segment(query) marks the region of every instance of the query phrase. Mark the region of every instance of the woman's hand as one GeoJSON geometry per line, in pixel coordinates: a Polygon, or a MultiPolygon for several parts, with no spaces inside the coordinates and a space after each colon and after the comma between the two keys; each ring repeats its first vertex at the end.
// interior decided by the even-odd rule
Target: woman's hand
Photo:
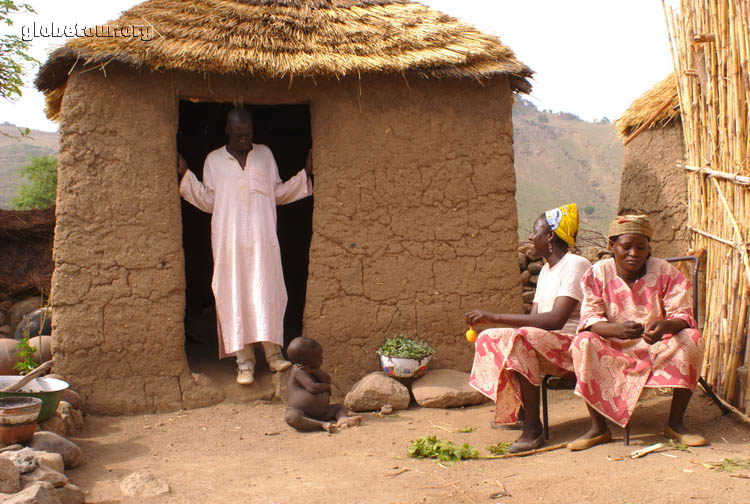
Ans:
{"type": "Polygon", "coordinates": [[[627,339],[637,339],[641,338],[644,332],[644,327],[642,324],[632,321],[627,321],[621,325],[621,333],[620,338],[627,339]]]}
{"type": "Polygon", "coordinates": [[[493,321],[491,313],[481,310],[472,310],[466,314],[466,321],[468,325],[472,326],[477,325],[481,323],[492,323],[493,321]]]}

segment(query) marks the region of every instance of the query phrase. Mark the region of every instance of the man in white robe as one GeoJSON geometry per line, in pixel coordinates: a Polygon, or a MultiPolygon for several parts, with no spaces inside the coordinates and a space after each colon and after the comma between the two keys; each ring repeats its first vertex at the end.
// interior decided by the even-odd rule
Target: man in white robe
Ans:
{"type": "Polygon", "coordinates": [[[286,182],[281,181],[273,154],[267,146],[252,143],[253,132],[252,117],[246,109],[236,108],[229,111],[225,130],[229,138],[227,145],[209,153],[205,160],[202,183],[188,168],[182,157],[178,155],[179,191],[184,199],[203,211],[211,213],[211,239],[214,262],[212,285],[216,306],[220,358],[236,355],[238,368],[237,382],[246,386],[254,382],[254,343],[262,344],[269,367],[278,373],[292,364],[282,358],[283,322],[287,300],[276,228],[276,206],[294,202],[312,194],[311,174],[312,164],[309,154],[305,168],[286,182]]]}

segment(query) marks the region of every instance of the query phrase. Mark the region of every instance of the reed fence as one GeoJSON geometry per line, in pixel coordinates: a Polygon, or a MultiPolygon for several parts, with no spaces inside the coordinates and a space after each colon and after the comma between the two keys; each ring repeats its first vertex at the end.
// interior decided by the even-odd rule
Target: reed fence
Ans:
{"type": "Polygon", "coordinates": [[[687,172],[688,222],[692,250],[705,250],[705,292],[702,311],[706,315],[703,330],[706,346],[702,375],[722,399],[745,414],[750,413],[750,352],[748,348],[750,281],[750,169],[748,163],[750,137],[748,133],[750,90],[750,68],[747,61],[750,50],[750,0],[681,0],[678,11],[664,4],[675,72],[685,144],[685,159],[677,168],[687,172]]]}

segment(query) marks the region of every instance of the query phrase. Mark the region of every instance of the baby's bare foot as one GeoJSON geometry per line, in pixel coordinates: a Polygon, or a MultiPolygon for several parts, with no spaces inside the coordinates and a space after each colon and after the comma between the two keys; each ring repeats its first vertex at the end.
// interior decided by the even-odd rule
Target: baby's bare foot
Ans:
{"type": "Polygon", "coordinates": [[[362,418],[361,416],[352,416],[350,417],[343,417],[338,421],[337,425],[342,428],[346,428],[352,426],[358,426],[361,424],[362,418]]]}

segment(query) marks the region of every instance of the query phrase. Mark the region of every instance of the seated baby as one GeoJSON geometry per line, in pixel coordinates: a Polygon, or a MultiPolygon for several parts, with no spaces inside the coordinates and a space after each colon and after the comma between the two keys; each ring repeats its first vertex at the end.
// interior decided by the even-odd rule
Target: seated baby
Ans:
{"type": "Polygon", "coordinates": [[[287,408],[285,414],[285,421],[294,428],[300,431],[325,430],[331,433],[335,427],[344,428],[355,425],[359,425],[362,420],[361,416],[350,416],[346,407],[341,404],[329,405],[331,377],[320,368],[323,362],[322,347],[317,341],[306,337],[296,337],[289,345],[287,350],[288,358],[294,363],[288,382],[288,391],[287,408]]]}

